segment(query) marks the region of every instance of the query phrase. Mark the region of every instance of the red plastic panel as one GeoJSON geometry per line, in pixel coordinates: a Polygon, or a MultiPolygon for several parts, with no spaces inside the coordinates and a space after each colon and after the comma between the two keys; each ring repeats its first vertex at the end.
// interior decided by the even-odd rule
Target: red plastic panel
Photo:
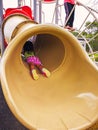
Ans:
{"type": "Polygon", "coordinates": [[[35,19],[34,18],[32,15],[32,11],[30,7],[26,6],[21,6],[23,7],[15,8],[9,8],[5,10],[4,18],[5,18],[10,15],[17,13],[22,14],[26,16],[31,19],[35,19]]]}

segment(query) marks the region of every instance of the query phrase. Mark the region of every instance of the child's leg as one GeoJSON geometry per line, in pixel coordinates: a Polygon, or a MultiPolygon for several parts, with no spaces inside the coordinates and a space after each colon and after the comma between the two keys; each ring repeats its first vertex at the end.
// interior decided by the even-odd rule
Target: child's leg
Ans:
{"type": "Polygon", "coordinates": [[[49,77],[50,75],[49,69],[48,71],[42,64],[37,65],[39,64],[36,65],[41,72],[44,76],[49,77]]]}
{"type": "Polygon", "coordinates": [[[37,80],[39,77],[36,71],[35,67],[33,63],[30,63],[29,65],[31,74],[34,80],[37,80]]]}
{"type": "MultiPolygon", "coordinates": [[[[37,75],[35,68],[34,70],[34,65],[38,66],[37,67],[41,72],[41,73],[47,77],[51,76],[50,75],[50,72],[45,68],[43,66],[41,63],[41,62],[38,57],[34,56],[32,58],[31,56],[28,60],[29,65],[30,63],[30,68],[33,74],[33,78],[35,74],[36,75],[37,75]]],[[[35,76],[35,78],[38,77],[38,76],[35,76]]]]}

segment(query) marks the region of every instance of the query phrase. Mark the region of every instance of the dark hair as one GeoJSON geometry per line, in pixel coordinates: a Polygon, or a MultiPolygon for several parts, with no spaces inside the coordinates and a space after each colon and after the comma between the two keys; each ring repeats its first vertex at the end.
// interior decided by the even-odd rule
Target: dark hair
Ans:
{"type": "Polygon", "coordinates": [[[23,47],[23,52],[29,51],[33,51],[34,53],[34,47],[32,42],[30,41],[26,41],[26,42],[23,47]]]}

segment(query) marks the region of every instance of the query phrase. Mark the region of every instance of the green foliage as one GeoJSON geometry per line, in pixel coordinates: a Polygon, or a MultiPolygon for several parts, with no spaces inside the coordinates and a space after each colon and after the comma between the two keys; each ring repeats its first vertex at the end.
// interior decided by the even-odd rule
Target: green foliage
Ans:
{"type": "Polygon", "coordinates": [[[97,36],[98,32],[98,21],[95,21],[91,23],[89,20],[87,23],[86,21],[85,27],[87,27],[87,31],[86,29],[82,34],[86,39],[90,39],[94,37],[96,34],[96,37],[92,40],[89,42],[90,46],[92,47],[93,51],[98,51],[98,34],[97,36]],[[90,25],[90,26],[89,27],[89,25],[90,25]]]}
{"type": "Polygon", "coordinates": [[[78,32],[74,31],[70,32],[75,36],[79,35],[78,34],[78,32]]]}
{"type": "Polygon", "coordinates": [[[94,60],[98,62],[98,53],[94,53],[96,54],[92,54],[88,55],[90,56],[92,60],[94,60]]]}
{"type": "Polygon", "coordinates": [[[92,22],[92,24],[89,20],[88,22],[86,22],[85,26],[86,28],[89,24],[90,26],[87,28],[90,29],[96,28],[98,32],[98,22],[96,21],[92,22]],[[91,24],[92,25],[90,25],[90,24],[91,24]]]}
{"type": "MultiPolygon", "coordinates": [[[[85,27],[88,29],[84,29],[86,30],[82,32],[80,36],[79,34],[79,38],[81,38],[85,37],[85,38],[89,43],[91,47],[94,52],[97,51],[98,51],[98,21],[94,21],[92,22],[88,21],[87,23],[86,21],[85,27]]],[[[78,36],[79,33],[75,31],[71,33],[75,36],[78,36]]],[[[89,52],[89,47],[86,43],[86,51],[89,52]]],[[[98,58],[97,59],[98,61],[98,58]]]]}

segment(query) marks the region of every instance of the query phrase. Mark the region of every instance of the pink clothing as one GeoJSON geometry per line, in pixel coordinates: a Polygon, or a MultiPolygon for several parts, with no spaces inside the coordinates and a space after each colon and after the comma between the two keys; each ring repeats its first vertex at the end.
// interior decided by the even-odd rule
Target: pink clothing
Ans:
{"type": "Polygon", "coordinates": [[[75,4],[75,0],[64,0],[64,3],[69,2],[67,3],[75,4]]]}
{"type": "Polygon", "coordinates": [[[27,58],[27,63],[33,63],[35,65],[42,65],[38,57],[34,56],[31,56],[27,58]]]}

